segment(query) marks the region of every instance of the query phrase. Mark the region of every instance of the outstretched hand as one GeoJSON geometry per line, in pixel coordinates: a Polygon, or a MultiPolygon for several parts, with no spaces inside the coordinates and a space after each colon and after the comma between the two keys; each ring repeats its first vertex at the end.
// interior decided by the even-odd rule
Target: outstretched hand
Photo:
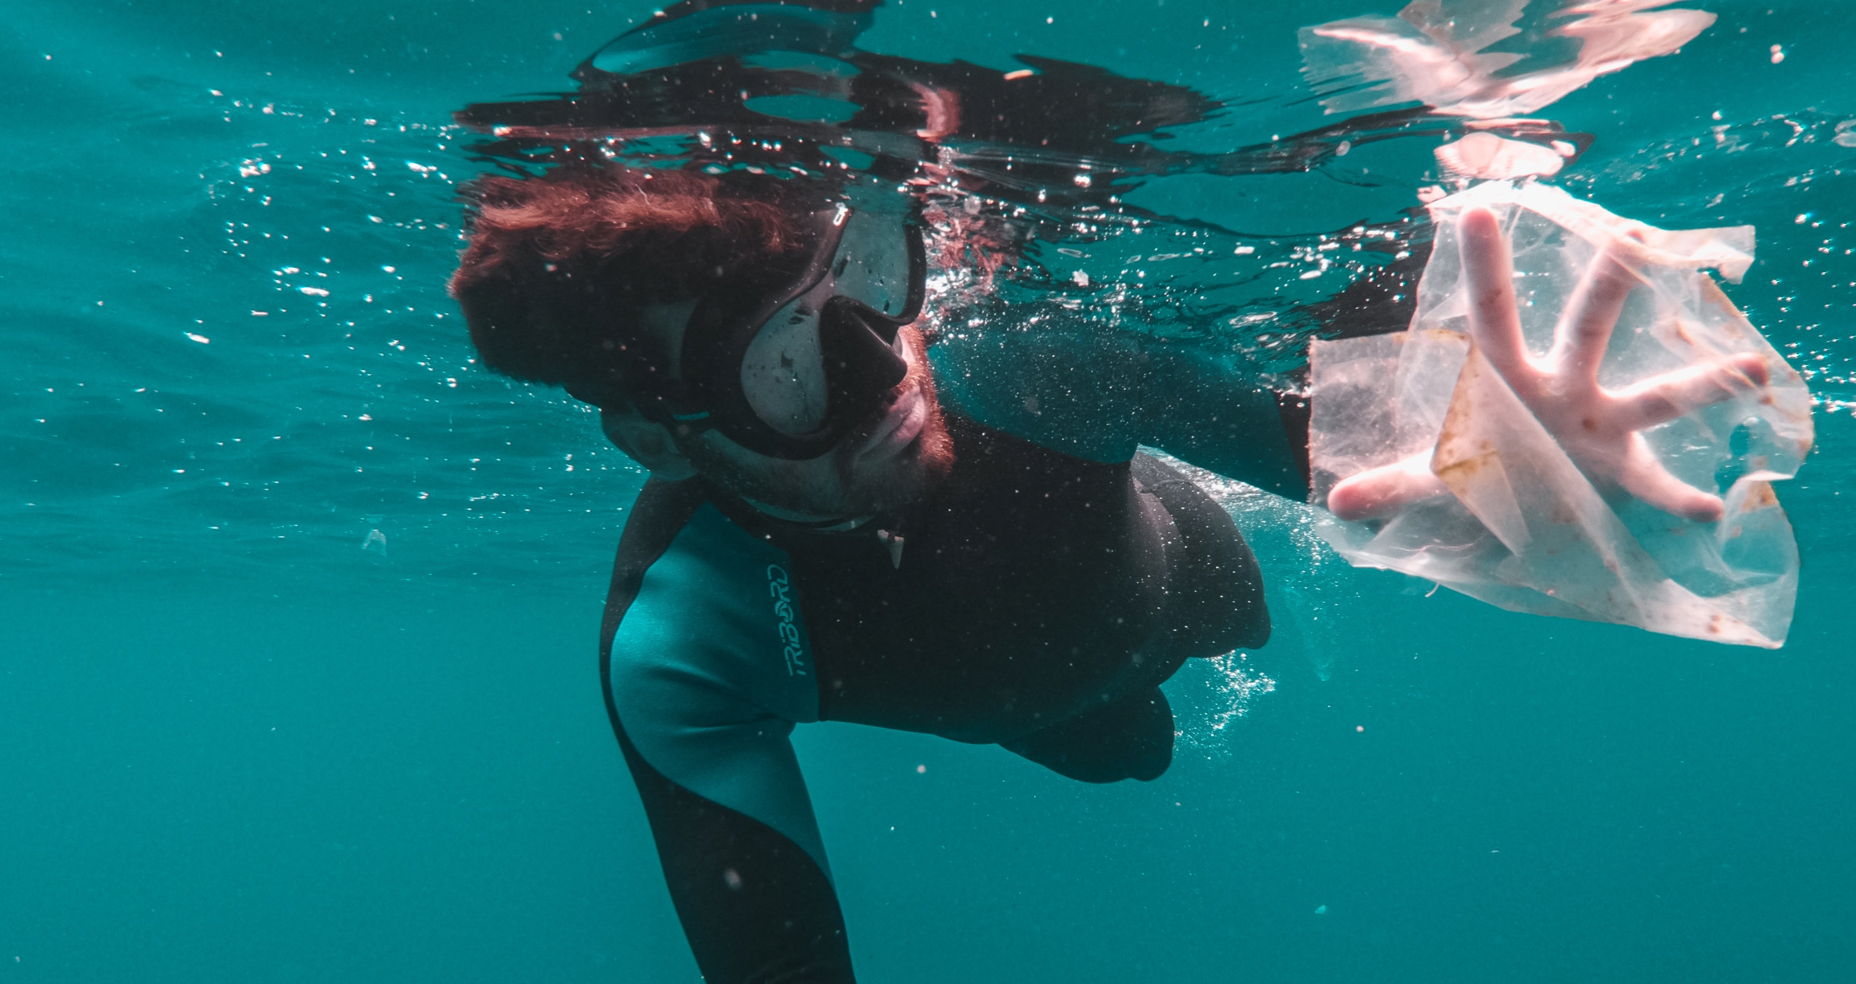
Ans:
{"type": "MultiPolygon", "coordinates": [[[[1622,490],[1659,509],[1698,522],[1713,522],[1724,514],[1721,497],[1683,483],[1663,466],[1639,432],[1766,384],[1770,373],[1758,354],[1736,355],[1655,376],[1621,390],[1607,390],[1598,384],[1597,373],[1625,300],[1638,280],[1617,251],[1607,251],[1594,260],[1561,315],[1551,351],[1538,359],[1528,352],[1521,329],[1509,246],[1492,212],[1478,207],[1461,216],[1459,242],[1470,300],[1469,323],[1471,341],[1587,477],[1602,489],[1622,490]]],[[[1357,520],[1392,514],[1419,500],[1449,493],[1431,469],[1430,450],[1354,475],[1338,483],[1328,495],[1328,509],[1342,519],[1357,520]]]]}

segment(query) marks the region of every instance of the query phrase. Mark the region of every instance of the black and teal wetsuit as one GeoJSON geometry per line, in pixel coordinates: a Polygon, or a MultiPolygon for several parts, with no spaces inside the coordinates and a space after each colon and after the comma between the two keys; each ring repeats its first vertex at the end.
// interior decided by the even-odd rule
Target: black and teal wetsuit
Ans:
{"type": "MultiPolygon", "coordinates": [[[[1159,686],[1185,659],[1261,645],[1270,631],[1257,564],[1226,513],[1198,488],[1155,458],[1133,454],[1138,414],[1094,431],[1095,448],[1051,435],[1036,443],[970,419],[977,412],[1032,429],[1066,397],[1046,385],[1043,407],[1019,399],[1010,410],[987,409],[975,396],[993,388],[943,361],[937,374],[965,412],[948,415],[957,460],[950,475],[924,501],[846,530],[822,531],[774,520],[699,480],[647,483],[622,534],[601,647],[609,713],[649,818],[672,897],[705,980],[715,984],[840,984],[854,980],[827,858],[789,739],[794,724],[830,720],[930,733],[966,742],[995,743],[1067,776],[1093,782],[1156,778],[1170,764],[1175,722],[1159,686]]],[[[1300,482],[1272,393],[1227,388],[1202,414],[1222,416],[1253,450],[1237,477],[1278,488],[1300,482]]],[[[1106,370],[1087,378],[1100,387],[1128,384],[1096,406],[1141,398],[1140,371],[1125,379],[1106,370]]],[[[1210,362],[1172,380],[1217,376],[1210,362]]]]}

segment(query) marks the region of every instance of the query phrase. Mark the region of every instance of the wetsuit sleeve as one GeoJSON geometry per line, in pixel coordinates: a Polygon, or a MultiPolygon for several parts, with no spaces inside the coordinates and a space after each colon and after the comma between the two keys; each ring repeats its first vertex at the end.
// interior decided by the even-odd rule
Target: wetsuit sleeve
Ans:
{"type": "Polygon", "coordinates": [[[789,739],[795,721],[817,719],[817,699],[808,644],[796,607],[780,595],[790,582],[782,553],[742,533],[684,489],[653,482],[645,489],[622,538],[602,636],[601,665],[609,716],[649,820],[671,897],[704,980],[714,984],[848,984],[853,981],[843,920],[808,797],[789,739]]]}
{"type": "Polygon", "coordinates": [[[1290,498],[1306,498],[1306,415],[1247,354],[1215,351],[1198,342],[1177,342],[1094,324],[1066,313],[1029,323],[973,327],[943,334],[930,350],[942,399],[979,422],[1061,452],[1094,461],[1127,461],[1141,444],[1158,447],[1193,464],[1290,498]]]}

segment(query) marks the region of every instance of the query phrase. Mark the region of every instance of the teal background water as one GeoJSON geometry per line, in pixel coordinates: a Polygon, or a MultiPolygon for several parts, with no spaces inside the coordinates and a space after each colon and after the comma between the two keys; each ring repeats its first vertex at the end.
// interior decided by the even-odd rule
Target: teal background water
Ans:
{"type": "MultiPolygon", "coordinates": [[[[0,29],[1,110],[11,142],[0,225],[0,981],[696,981],[634,793],[602,715],[591,659],[607,564],[640,472],[601,444],[593,418],[558,393],[514,385],[480,370],[442,285],[458,246],[454,183],[471,173],[447,114],[466,101],[561,88],[568,68],[650,10],[646,4],[328,2],[298,5],[9,0],[0,29]]],[[[1392,575],[1348,571],[1298,538],[1286,509],[1250,512],[1289,626],[1278,651],[1255,654],[1276,689],[1244,696],[1199,665],[1174,682],[1186,741],[1161,782],[1101,788],[1070,783],[998,750],[827,724],[798,738],[843,898],[861,979],[872,981],[1823,981],[1845,979],[1856,956],[1855,730],[1850,610],[1856,530],[1840,495],[1853,481],[1856,151],[1832,139],[1856,110],[1856,4],[1716,2],[1720,22],[1681,52],[1603,79],[1542,113],[1598,139],[1563,184],[1619,212],[1671,225],[1757,224],[1760,260],[1734,295],[1820,394],[1818,452],[1781,494],[1798,528],[1805,568],[1791,643],[1771,654],[1503,613],[1392,575]]],[[[1025,50],[1267,102],[1188,137],[1207,147],[1320,123],[1299,89],[1294,28],[1398,3],[946,3],[890,5],[863,45],[882,52],[1001,65],[1025,50]]],[[[1305,233],[1412,205],[1407,188],[1365,197],[1296,179],[1240,187],[1195,177],[1150,186],[1143,203],[1248,229],[1305,233]]]]}

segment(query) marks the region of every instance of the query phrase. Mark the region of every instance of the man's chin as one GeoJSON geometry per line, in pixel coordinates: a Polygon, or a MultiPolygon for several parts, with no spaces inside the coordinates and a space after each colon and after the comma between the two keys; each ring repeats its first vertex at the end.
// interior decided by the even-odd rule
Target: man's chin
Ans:
{"type": "Polygon", "coordinates": [[[910,504],[926,496],[948,475],[952,466],[951,446],[945,439],[945,429],[933,434],[926,427],[915,440],[888,459],[872,463],[861,462],[852,472],[850,486],[860,505],[859,511],[869,513],[881,512],[910,504]]]}
{"type": "Polygon", "coordinates": [[[877,457],[860,454],[854,443],[840,448],[828,459],[799,462],[756,459],[740,462],[706,449],[695,459],[699,469],[710,481],[744,498],[797,516],[815,519],[845,519],[870,516],[914,503],[932,491],[951,470],[953,462],[952,442],[937,406],[913,441],[877,457]]]}

